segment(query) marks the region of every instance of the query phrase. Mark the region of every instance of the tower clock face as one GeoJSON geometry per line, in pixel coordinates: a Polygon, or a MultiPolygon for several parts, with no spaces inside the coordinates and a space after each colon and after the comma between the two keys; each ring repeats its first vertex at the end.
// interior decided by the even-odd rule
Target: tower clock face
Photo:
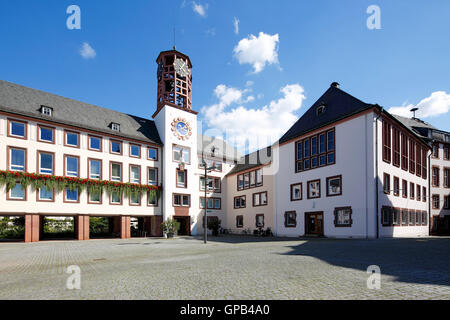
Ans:
{"type": "Polygon", "coordinates": [[[185,77],[188,76],[189,72],[189,70],[188,66],[184,60],[180,59],[176,59],[174,63],[174,68],[178,75],[180,75],[181,77],[185,77]]]}
{"type": "Polygon", "coordinates": [[[172,131],[175,136],[179,139],[181,140],[185,140],[189,139],[192,134],[192,130],[189,123],[184,119],[180,118],[177,118],[172,121],[172,131]]]}

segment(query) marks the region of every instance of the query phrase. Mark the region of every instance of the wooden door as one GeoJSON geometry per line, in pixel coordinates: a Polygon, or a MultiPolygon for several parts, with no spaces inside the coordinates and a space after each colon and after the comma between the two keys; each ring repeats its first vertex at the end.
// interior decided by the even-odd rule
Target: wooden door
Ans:
{"type": "Polygon", "coordinates": [[[324,234],[323,216],[323,212],[308,212],[310,213],[305,213],[305,234],[308,235],[312,235],[323,236],[324,234]]]}

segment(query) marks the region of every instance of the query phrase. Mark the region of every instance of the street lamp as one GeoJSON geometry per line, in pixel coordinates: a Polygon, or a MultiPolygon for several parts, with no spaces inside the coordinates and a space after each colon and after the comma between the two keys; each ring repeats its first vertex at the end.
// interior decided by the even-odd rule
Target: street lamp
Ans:
{"type": "MultiPolygon", "coordinates": [[[[204,157],[204,150],[202,150],[202,165],[204,168],[204,184],[205,189],[204,200],[204,215],[203,219],[204,227],[204,242],[206,245],[207,241],[207,202],[208,204],[207,197],[207,173],[217,168],[214,161],[212,166],[208,168],[207,164],[204,157]]],[[[214,157],[214,154],[217,149],[216,147],[212,146],[211,151],[211,156],[214,157]]]]}

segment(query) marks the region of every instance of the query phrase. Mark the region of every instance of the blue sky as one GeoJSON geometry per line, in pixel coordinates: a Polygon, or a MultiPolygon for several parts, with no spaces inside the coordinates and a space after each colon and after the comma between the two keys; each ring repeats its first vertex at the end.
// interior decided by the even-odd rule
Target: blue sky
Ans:
{"type": "MultiPolygon", "coordinates": [[[[424,119],[442,130],[450,131],[450,0],[416,1],[407,0],[385,1],[346,0],[340,1],[208,0],[186,1],[180,0],[161,1],[85,0],[59,1],[1,0],[0,5],[0,79],[9,81],[150,119],[155,110],[156,92],[156,57],[160,51],[171,49],[175,27],[177,49],[189,55],[193,63],[193,103],[206,127],[231,128],[230,136],[265,134],[275,140],[336,80],[342,89],[366,102],[379,104],[387,108],[420,105],[424,119]],[[81,8],[81,30],[67,30],[67,7],[74,4],[81,8]],[[371,4],[379,5],[381,15],[381,29],[368,30],[366,22],[370,15],[365,12],[371,4]],[[86,58],[79,53],[85,42],[96,53],[86,58]],[[253,61],[266,62],[257,68],[253,61]],[[233,24],[239,19],[238,31],[233,24]]],[[[404,113],[407,108],[396,110],[404,113]]]]}

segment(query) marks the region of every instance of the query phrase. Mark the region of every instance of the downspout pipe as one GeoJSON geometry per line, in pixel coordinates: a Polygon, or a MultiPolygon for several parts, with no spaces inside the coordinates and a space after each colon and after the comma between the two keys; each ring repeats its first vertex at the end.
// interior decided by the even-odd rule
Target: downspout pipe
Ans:
{"type": "Polygon", "coordinates": [[[431,153],[427,155],[428,161],[428,204],[428,219],[429,223],[428,236],[432,235],[431,234],[432,225],[431,224],[431,203],[432,199],[431,198],[431,176],[432,178],[431,169],[431,153]]]}
{"type": "Polygon", "coordinates": [[[379,192],[378,187],[379,189],[378,176],[378,120],[381,116],[383,111],[383,107],[380,107],[380,113],[378,116],[375,120],[375,125],[376,123],[375,130],[376,128],[375,137],[375,172],[376,170],[375,179],[375,185],[376,197],[375,195],[376,203],[375,205],[376,209],[376,238],[379,239],[379,192]]]}

